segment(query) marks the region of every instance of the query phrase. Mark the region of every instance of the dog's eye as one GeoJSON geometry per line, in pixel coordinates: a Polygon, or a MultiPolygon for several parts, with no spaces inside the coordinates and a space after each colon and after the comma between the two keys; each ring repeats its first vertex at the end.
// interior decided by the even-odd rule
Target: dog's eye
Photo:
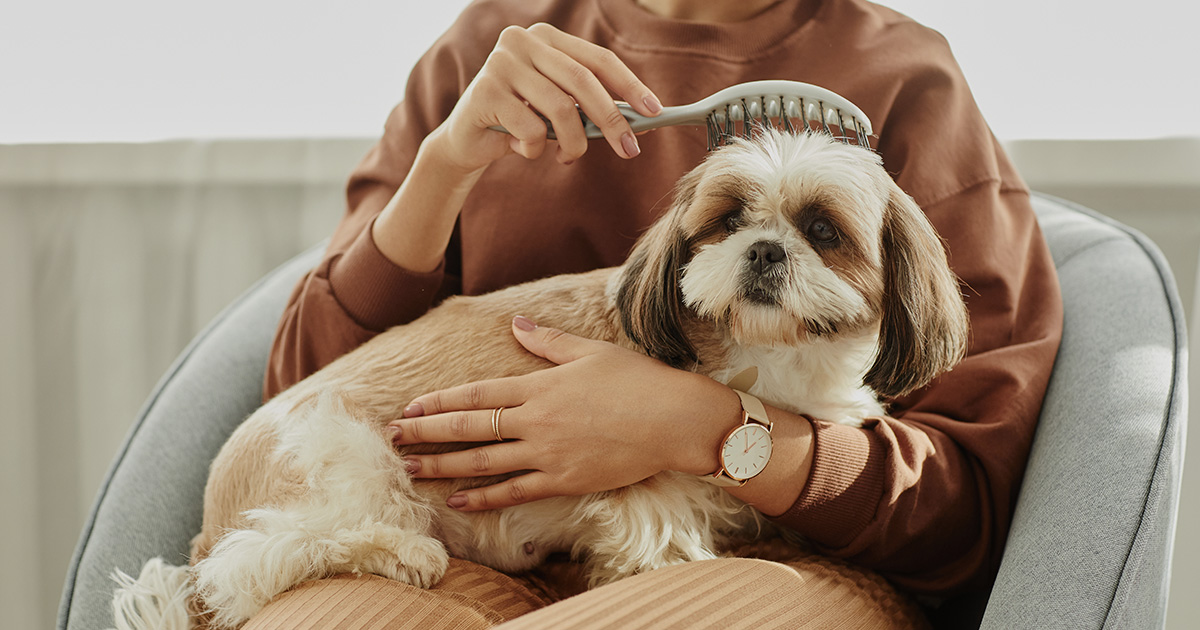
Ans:
{"type": "Polygon", "coordinates": [[[736,231],[740,228],[742,223],[741,213],[740,209],[730,213],[724,218],[724,228],[728,233],[732,233],[736,231]]]}
{"type": "Polygon", "coordinates": [[[807,231],[810,238],[819,243],[826,244],[831,243],[838,239],[838,232],[830,222],[824,219],[817,219],[810,224],[807,231]]]}

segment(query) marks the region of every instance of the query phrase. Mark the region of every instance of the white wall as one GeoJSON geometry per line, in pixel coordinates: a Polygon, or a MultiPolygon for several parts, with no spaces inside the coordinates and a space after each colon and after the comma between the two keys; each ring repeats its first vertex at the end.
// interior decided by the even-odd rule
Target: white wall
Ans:
{"type": "MultiPolygon", "coordinates": [[[[374,136],[401,93],[410,65],[456,15],[466,1],[356,0],[302,4],[283,0],[209,0],[198,4],[164,0],[48,0],[0,3],[0,142],[138,141],[164,138],[374,136]]],[[[1200,118],[1194,115],[1200,92],[1193,65],[1200,57],[1200,41],[1193,29],[1200,20],[1200,5],[1169,0],[1143,0],[1134,6],[1113,0],[1014,0],[985,2],[954,0],[896,0],[885,3],[943,32],[950,41],[984,111],[1000,138],[1123,138],[1200,135],[1200,118]]]]}
{"type": "MultiPolygon", "coordinates": [[[[74,181],[60,173],[89,173],[89,166],[55,164],[60,157],[97,155],[89,147],[46,147],[44,163],[18,167],[0,160],[0,269],[0,294],[29,300],[0,300],[0,319],[22,332],[59,324],[65,335],[0,334],[0,424],[0,490],[6,510],[0,514],[0,549],[11,566],[40,565],[26,573],[0,574],[0,605],[11,627],[50,627],[65,563],[105,467],[145,395],[184,342],[224,303],[291,250],[323,233],[340,212],[339,179],[399,98],[411,64],[466,3],[357,0],[318,4],[262,0],[217,0],[186,4],[163,0],[49,1],[0,4],[0,143],[140,142],[176,138],[351,138],[321,147],[337,156],[314,172],[296,171],[265,183],[221,180],[248,157],[223,157],[224,148],[189,142],[164,148],[197,178],[177,201],[187,207],[151,212],[141,187],[164,184],[141,180],[120,162],[102,164],[108,174],[74,181]],[[126,320],[101,328],[108,313],[95,293],[77,299],[62,297],[64,278],[80,287],[102,272],[141,278],[118,286],[164,303],[174,318],[125,364],[102,374],[56,373],[57,385],[38,384],[35,372],[6,359],[33,355],[46,366],[61,358],[110,351],[114,335],[138,336],[126,320]],[[203,245],[193,251],[158,251],[131,268],[90,241],[95,229],[134,249],[190,229],[203,245]],[[243,230],[270,220],[288,204],[299,208],[306,225],[262,251],[243,230]],[[67,444],[74,462],[49,474],[39,473],[39,451],[67,444]],[[202,187],[224,185],[257,192],[241,207],[202,187]],[[116,216],[161,233],[124,234],[104,220],[116,216]],[[303,196],[263,192],[275,185],[302,186],[311,182],[303,196]],[[90,424],[73,433],[68,421],[85,407],[90,424]],[[186,290],[171,286],[170,277],[189,278],[186,290]],[[244,248],[231,258],[221,252],[239,241],[244,248]],[[218,227],[220,217],[240,222],[241,228],[218,227]],[[77,338],[92,334],[102,341],[80,346],[77,338]],[[28,308],[34,303],[60,305],[49,311],[28,308]],[[160,265],[157,276],[147,279],[146,265],[160,265]]],[[[1002,140],[1200,137],[1200,86],[1191,67],[1200,57],[1200,39],[1194,36],[1200,4],[1147,0],[1134,6],[1109,0],[970,2],[946,0],[898,0],[888,4],[942,31],[950,41],[984,111],[1002,140]]],[[[1072,180],[1102,156],[1083,147],[1012,144],[1030,182],[1057,192],[1067,192],[1146,231],[1164,246],[1187,295],[1197,275],[1195,228],[1200,225],[1200,173],[1151,151],[1117,196],[1072,180]],[[1064,180],[1051,172],[1063,158],[1078,168],[1064,180]],[[1182,179],[1164,188],[1153,173],[1172,170],[1182,179]]],[[[1200,610],[1200,549],[1182,539],[1177,551],[1169,627],[1182,629],[1200,610]]],[[[1180,531],[1200,529],[1200,455],[1188,462],[1180,531]]],[[[126,156],[164,156],[162,144],[118,148],[126,156]]],[[[22,146],[19,159],[39,153],[22,146]]]]}
{"type": "Polygon", "coordinates": [[[0,4],[0,143],[113,141],[120,142],[183,138],[240,137],[376,137],[389,110],[400,100],[410,67],[467,4],[466,0],[415,2],[408,0],[340,0],[336,2],[297,2],[281,0],[207,0],[201,3],[172,0],[43,0],[0,4]]]}
{"type": "Polygon", "coordinates": [[[1000,139],[1118,139],[1200,135],[1200,124],[1195,105],[1200,96],[1200,81],[1196,80],[1195,64],[1200,58],[1200,42],[1194,27],[1200,20],[1200,5],[1172,0],[1145,0],[1133,3],[1110,0],[1006,0],[1002,1],[924,0],[889,0],[881,2],[940,31],[947,37],[975,93],[981,108],[1000,139]]]}

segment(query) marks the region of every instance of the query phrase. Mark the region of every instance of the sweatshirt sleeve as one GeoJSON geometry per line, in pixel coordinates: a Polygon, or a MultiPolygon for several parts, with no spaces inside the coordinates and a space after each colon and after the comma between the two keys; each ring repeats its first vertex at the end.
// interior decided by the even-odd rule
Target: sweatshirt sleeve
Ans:
{"type": "Polygon", "coordinates": [[[352,172],[347,188],[347,210],[336,229],[320,263],[300,280],[290,297],[273,342],[264,383],[265,401],[386,329],[416,319],[443,298],[460,291],[457,229],[441,265],[432,272],[418,273],[396,266],[378,250],[370,233],[373,222],[399,188],[410,169],[423,139],[446,118],[482,63],[495,40],[480,32],[481,24],[467,10],[420,60],[410,73],[403,101],[389,114],[382,137],[352,172]]]}
{"type": "Polygon", "coordinates": [[[915,198],[943,238],[969,310],[971,329],[967,358],[924,389],[892,402],[888,417],[869,418],[861,429],[814,421],[813,467],[799,499],[778,521],[806,536],[825,552],[878,570],[897,584],[922,594],[943,595],[989,588],[998,568],[1033,435],[1061,336],[1062,308],[1056,271],[1031,206],[1027,190],[983,120],[952,57],[940,38],[934,38],[932,50],[915,51],[913,67],[893,74],[897,82],[883,86],[878,148],[898,184],[915,198]]]}

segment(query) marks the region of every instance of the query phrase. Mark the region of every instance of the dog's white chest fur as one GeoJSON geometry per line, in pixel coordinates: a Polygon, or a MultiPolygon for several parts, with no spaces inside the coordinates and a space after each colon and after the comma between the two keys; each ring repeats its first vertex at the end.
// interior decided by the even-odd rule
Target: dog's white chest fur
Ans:
{"type": "Polygon", "coordinates": [[[851,426],[861,426],[864,417],[882,415],[884,411],[874,392],[862,384],[862,378],[875,351],[875,334],[856,338],[843,338],[835,342],[819,342],[795,346],[731,346],[728,351],[728,367],[713,377],[722,382],[727,382],[747,368],[757,367],[758,379],[748,392],[781,409],[851,426]]]}

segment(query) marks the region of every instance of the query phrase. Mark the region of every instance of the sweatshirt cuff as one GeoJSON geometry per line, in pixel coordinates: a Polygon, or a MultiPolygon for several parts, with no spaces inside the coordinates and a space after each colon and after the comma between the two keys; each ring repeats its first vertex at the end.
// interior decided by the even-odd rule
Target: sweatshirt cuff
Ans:
{"type": "Polygon", "coordinates": [[[884,450],[868,427],[877,420],[867,419],[863,429],[813,420],[813,463],[806,485],[794,505],[774,520],[802,534],[815,543],[829,550],[841,549],[851,543],[874,518],[883,493],[884,471],[884,450]]]}
{"type": "Polygon", "coordinates": [[[443,282],[445,261],[440,262],[437,268],[429,272],[414,272],[395,264],[379,251],[371,235],[373,225],[369,224],[344,253],[330,260],[328,274],[332,293],[344,310],[361,326],[367,329],[381,332],[393,326],[411,322],[429,310],[443,282]]]}

